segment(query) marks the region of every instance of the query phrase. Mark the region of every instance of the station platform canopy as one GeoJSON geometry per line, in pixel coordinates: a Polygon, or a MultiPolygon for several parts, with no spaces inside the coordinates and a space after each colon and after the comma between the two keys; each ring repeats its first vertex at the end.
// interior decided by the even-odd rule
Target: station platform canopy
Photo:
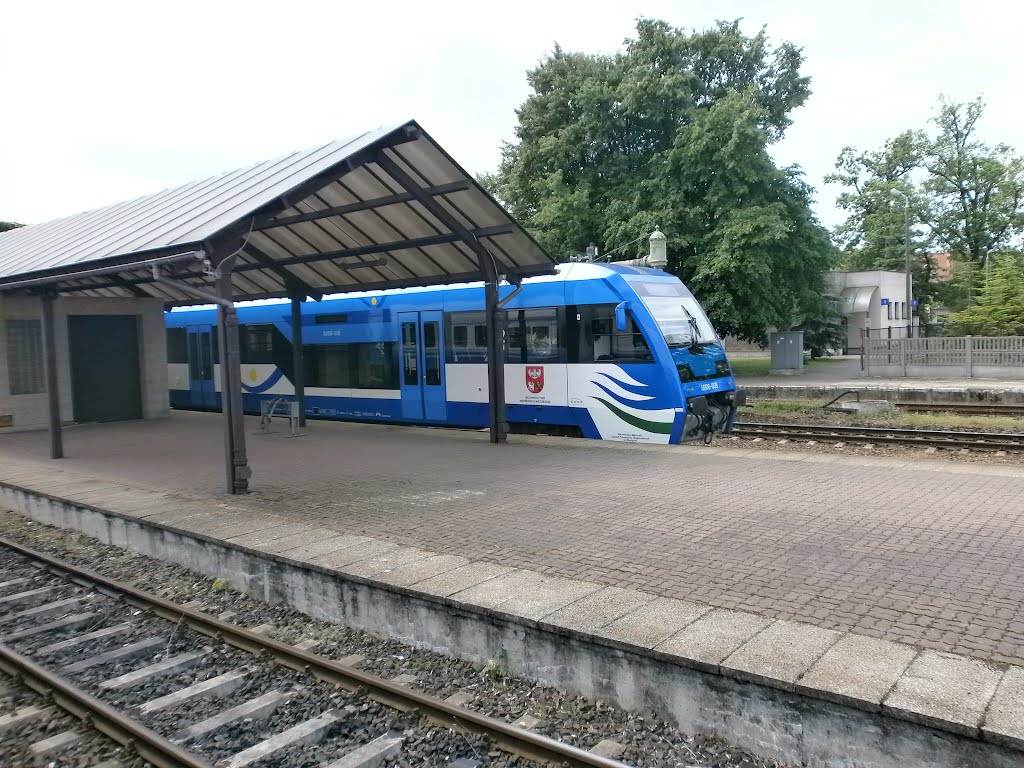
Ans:
{"type": "Polygon", "coordinates": [[[488,383],[492,442],[503,442],[506,434],[504,395],[504,332],[498,284],[554,272],[556,262],[416,121],[409,121],[141,198],[46,223],[0,233],[0,293],[42,296],[52,458],[63,456],[54,333],[54,302],[61,297],[87,297],[98,301],[131,298],[161,300],[166,306],[217,303],[223,401],[228,492],[245,493],[250,475],[245,450],[236,301],[289,297],[292,301],[295,395],[303,422],[305,417],[300,303],[305,299],[344,292],[483,281],[488,332],[488,383]]]}
{"type": "Polygon", "coordinates": [[[112,206],[0,234],[0,293],[50,287],[63,294],[101,298],[154,296],[173,306],[198,303],[203,300],[153,275],[154,264],[164,276],[199,287],[210,285],[210,267],[232,255],[231,291],[235,301],[301,295],[317,298],[327,293],[485,280],[491,270],[513,282],[527,276],[552,272],[555,260],[413,120],[112,206]]]}

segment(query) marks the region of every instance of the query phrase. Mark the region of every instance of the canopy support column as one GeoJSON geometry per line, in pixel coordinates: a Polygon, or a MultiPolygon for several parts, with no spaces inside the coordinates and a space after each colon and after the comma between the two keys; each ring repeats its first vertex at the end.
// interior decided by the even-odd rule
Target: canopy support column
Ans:
{"type": "Polygon", "coordinates": [[[293,357],[293,381],[295,396],[298,405],[299,419],[299,427],[303,429],[306,425],[305,391],[304,384],[304,360],[303,331],[301,317],[301,307],[304,296],[292,295],[291,300],[291,314],[293,357]]]}
{"type": "Polygon", "coordinates": [[[488,350],[488,378],[490,413],[490,442],[495,443],[503,443],[507,441],[508,426],[506,416],[504,371],[505,353],[505,333],[504,312],[499,299],[499,282],[492,265],[490,270],[485,270],[485,303],[488,350]]]}
{"type": "Polygon", "coordinates": [[[247,461],[242,400],[238,318],[233,303],[233,293],[231,275],[231,262],[229,258],[218,266],[217,292],[222,302],[218,304],[218,330],[221,364],[222,411],[225,417],[225,455],[227,492],[231,494],[243,494],[248,492],[248,481],[252,474],[247,461]]]}
{"type": "Polygon", "coordinates": [[[48,409],[50,444],[50,459],[63,459],[62,421],[60,411],[60,397],[55,339],[54,305],[56,298],[56,293],[48,292],[42,296],[42,326],[46,359],[46,373],[48,400],[48,409]]]}

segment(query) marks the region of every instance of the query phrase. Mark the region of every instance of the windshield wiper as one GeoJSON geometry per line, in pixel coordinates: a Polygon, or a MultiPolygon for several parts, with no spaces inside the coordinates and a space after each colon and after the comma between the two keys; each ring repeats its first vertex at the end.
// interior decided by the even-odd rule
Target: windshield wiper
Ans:
{"type": "Polygon", "coordinates": [[[690,354],[700,354],[704,352],[703,346],[699,340],[699,328],[697,320],[683,304],[680,304],[680,307],[686,315],[689,321],[691,328],[691,341],[689,347],[690,354]]]}

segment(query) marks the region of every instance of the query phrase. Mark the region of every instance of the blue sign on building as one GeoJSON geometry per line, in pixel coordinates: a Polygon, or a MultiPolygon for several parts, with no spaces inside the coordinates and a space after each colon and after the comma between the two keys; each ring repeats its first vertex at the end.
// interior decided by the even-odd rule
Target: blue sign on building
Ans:
{"type": "Polygon", "coordinates": [[[890,304],[890,299],[888,298],[882,298],[881,300],[881,304],[882,306],[886,306],[890,304]]]}

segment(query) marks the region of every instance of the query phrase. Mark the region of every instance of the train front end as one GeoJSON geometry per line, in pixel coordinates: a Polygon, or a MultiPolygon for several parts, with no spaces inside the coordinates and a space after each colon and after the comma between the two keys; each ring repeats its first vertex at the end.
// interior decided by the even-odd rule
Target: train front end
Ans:
{"type": "Polygon", "coordinates": [[[681,399],[684,405],[680,436],[680,442],[711,441],[715,435],[731,431],[738,407],[745,402],[745,393],[738,389],[722,343],[701,306],[682,282],[660,273],[661,279],[645,279],[628,281],[652,319],[658,333],[664,340],[679,383],[681,399]]]}

